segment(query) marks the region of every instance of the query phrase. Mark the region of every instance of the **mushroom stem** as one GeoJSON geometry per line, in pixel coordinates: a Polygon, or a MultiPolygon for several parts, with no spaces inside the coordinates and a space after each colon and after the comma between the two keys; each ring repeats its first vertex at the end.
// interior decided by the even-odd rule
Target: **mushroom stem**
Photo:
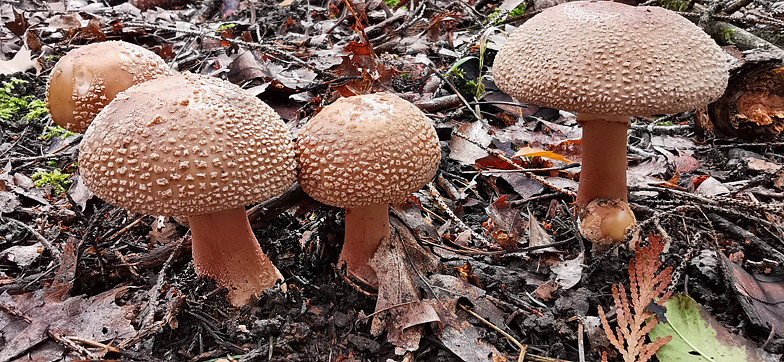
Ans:
{"type": "Polygon", "coordinates": [[[260,295],[262,291],[273,286],[282,276],[262,250],[250,226],[244,207],[238,207],[213,213],[188,217],[192,236],[192,253],[197,274],[214,279],[217,284],[228,288],[228,299],[233,306],[241,306],[247,304],[260,295]]]}
{"type": "Polygon", "coordinates": [[[345,232],[344,243],[340,257],[338,266],[346,265],[347,274],[364,282],[373,287],[377,287],[378,281],[375,270],[366,263],[374,256],[382,240],[390,234],[388,203],[363,207],[346,208],[345,223],[345,232]]]}
{"type": "Polygon", "coordinates": [[[576,201],[577,210],[582,209],[592,200],[601,198],[615,200],[627,201],[627,190],[626,177],[627,163],[626,154],[627,130],[630,124],[629,116],[607,116],[579,113],[577,117],[578,123],[583,127],[581,172],[576,201]]]}

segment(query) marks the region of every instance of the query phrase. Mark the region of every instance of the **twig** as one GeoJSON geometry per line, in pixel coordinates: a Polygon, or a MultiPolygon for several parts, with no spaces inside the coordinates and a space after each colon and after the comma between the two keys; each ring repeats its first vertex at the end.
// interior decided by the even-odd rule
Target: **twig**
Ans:
{"type": "Polygon", "coordinates": [[[80,343],[84,345],[100,348],[108,352],[119,353],[120,351],[119,349],[113,346],[104,344],[99,342],[87,339],[82,338],[77,336],[63,336],[63,338],[71,341],[80,343]]]}
{"type": "Polygon", "coordinates": [[[630,128],[633,130],[639,130],[646,131],[651,133],[655,133],[662,134],[660,133],[668,134],[677,133],[691,130],[692,126],[690,125],[671,125],[669,126],[657,125],[653,123],[646,124],[638,123],[633,123],[630,128]]]}
{"type": "Polygon", "coordinates": [[[480,115],[475,111],[473,107],[471,107],[469,102],[465,99],[450,80],[443,75],[436,69],[434,68],[432,64],[428,64],[429,67],[440,80],[448,85],[455,95],[457,95],[463,104],[470,110],[474,117],[478,120],[482,119],[480,115]]]}
{"type": "Polygon", "coordinates": [[[131,228],[137,225],[141,222],[144,217],[145,216],[141,216],[131,223],[104,240],[111,241],[115,239],[121,235],[126,232],[131,228]]]}
{"type": "Polygon", "coordinates": [[[546,248],[553,247],[568,246],[571,242],[571,238],[569,240],[534,246],[509,250],[492,251],[470,250],[463,250],[455,249],[450,247],[425,240],[421,240],[422,243],[450,251],[458,254],[469,255],[481,255],[496,256],[510,254],[523,253],[546,248]]]}
{"type": "Polygon", "coordinates": [[[370,298],[376,299],[379,296],[375,293],[372,293],[364,290],[357,284],[347,276],[332,263],[332,266],[336,273],[338,275],[347,283],[354,289],[358,292],[370,298]]]}
{"type": "Polygon", "coordinates": [[[714,15],[720,11],[729,0],[712,0],[711,4],[705,9],[700,16],[698,24],[701,28],[705,28],[713,15],[714,15]]]}
{"type": "Polygon", "coordinates": [[[771,246],[757,236],[734,224],[728,220],[714,213],[709,213],[708,218],[720,229],[733,235],[738,238],[749,242],[757,248],[765,253],[770,257],[776,260],[779,264],[784,265],[784,254],[771,246]]]}
{"type": "Polygon", "coordinates": [[[118,349],[124,349],[134,345],[142,341],[146,338],[157,333],[174,318],[175,314],[179,311],[180,307],[184,301],[185,296],[182,296],[172,302],[168,307],[165,316],[160,320],[152,322],[155,309],[161,289],[166,281],[166,271],[171,265],[178,250],[181,246],[186,235],[178,240],[176,246],[162,267],[157,279],[156,284],[148,291],[149,301],[145,307],[139,315],[140,319],[138,319],[141,326],[138,332],[132,337],[124,341],[118,345],[118,349]]]}
{"type": "Polygon", "coordinates": [[[506,338],[516,345],[520,349],[520,353],[517,360],[519,362],[523,362],[526,356],[526,353],[528,346],[522,344],[513,337],[504,331],[466,307],[462,304],[458,304],[462,309],[489,326],[496,331],[501,334],[506,338]]]}
{"type": "Polygon", "coordinates": [[[472,236],[473,237],[481,242],[484,246],[489,247],[498,248],[492,244],[483,236],[479,234],[466,225],[463,221],[458,218],[447,204],[434,185],[431,180],[427,185],[430,194],[435,200],[442,210],[448,215],[451,220],[454,220],[458,227],[462,230],[469,230],[472,236]]]}
{"type": "Polygon", "coordinates": [[[56,247],[46,238],[31,227],[20,221],[10,218],[4,218],[3,220],[12,222],[13,223],[24,228],[26,230],[35,236],[37,240],[41,242],[47,250],[49,250],[52,255],[56,260],[58,265],[62,259],[62,252],[56,247]]]}
{"type": "Polygon", "coordinates": [[[94,354],[85,348],[66,338],[65,338],[60,334],[56,332],[51,329],[47,329],[47,334],[53,339],[67,348],[72,350],[82,355],[87,357],[92,360],[98,359],[98,356],[94,354]]]}
{"type": "Polygon", "coordinates": [[[527,171],[526,169],[514,162],[501,152],[497,150],[490,149],[483,145],[471,139],[467,136],[453,130],[453,135],[457,136],[471,143],[502,160],[514,168],[526,174],[527,176],[536,180],[544,185],[564,194],[571,197],[576,197],[576,193],[572,191],[560,188],[551,183],[544,178],[527,171]]]}
{"type": "Polygon", "coordinates": [[[115,254],[120,260],[129,270],[135,277],[140,278],[140,276],[136,271],[133,265],[129,264],[125,257],[124,256],[119,250],[115,250],[115,254]]]}
{"type": "Polygon", "coordinates": [[[328,78],[332,78],[328,73],[324,72],[293,55],[280,49],[265,44],[248,42],[236,39],[224,38],[220,36],[206,33],[201,31],[197,31],[165,27],[147,23],[137,22],[126,22],[124,25],[134,27],[139,27],[156,30],[157,31],[168,31],[186,34],[188,35],[207,38],[229,42],[229,43],[251,49],[256,49],[281,56],[287,60],[298,64],[304,66],[320,75],[328,78]]]}
{"type": "Polygon", "coordinates": [[[428,2],[427,0],[423,0],[419,6],[413,12],[415,15],[409,20],[405,22],[405,23],[394,29],[394,33],[399,33],[401,30],[411,26],[415,22],[422,18],[426,6],[428,2]]]}
{"type": "Polygon", "coordinates": [[[33,319],[28,315],[22,311],[17,308],[16,306],[10,305],[4,303],[0,303],[0,310],[4,311],[8,314],[14,316],[23,320],[27,323],[32,323],[33,319]]]}

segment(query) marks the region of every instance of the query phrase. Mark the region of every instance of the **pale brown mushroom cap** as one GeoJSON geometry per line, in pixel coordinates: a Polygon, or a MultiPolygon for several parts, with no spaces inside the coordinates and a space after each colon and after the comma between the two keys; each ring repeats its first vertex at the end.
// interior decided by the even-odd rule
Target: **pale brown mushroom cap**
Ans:
{"type": "Polygon", "coordinates": [[[80,146],[79,169],[86,186],[101,198],[115,205],[138,213],[184,217],[211,213],[263,201],[284,192],[296,179],[295,153],[292,138],[284,123],[273,109],[233,84],[213,78],[191,74],[183,74],[153,80],[136,85],[121,93],[99,113],[85,134],[80,146]]]}
{"type": "Polygon", "coordinates": [[[339,99],[312,118],[299,132],[297,143],[300,169],[299,182],[303,190],[313,198],[328,205],[349,208],[391,203],[400,201],[430,181],[436,173],[440,158],[440,149],[437,136],[431,121],[414,105],[393,94],[377,93],[339,99]]]}
{"type": "Polygon", "coordinates": [[[98,112],[120,92],[136,84],[155,78],[172,74],[161,57],[146,49],[130,43],[119,41],[108,41],[84,46],[68,53],[59,60],[52,71],[47,88],[46,99],[47,106],[54,122],[71,131],[83,133],[98,112]]]}
{"type": "Polygon", "coordinates": [[[603,115],[644,115],[682,112],[714,101],[723,93],[728,81],[728,56],[712,39],[693,23],[675,13],[660,7],[636,7],[608,1],[575,1],[548,8],[521,25],[509,38],[496,57],[493,69],[495,81],[499,88],[520,100],[565,110],[603,115]]]}

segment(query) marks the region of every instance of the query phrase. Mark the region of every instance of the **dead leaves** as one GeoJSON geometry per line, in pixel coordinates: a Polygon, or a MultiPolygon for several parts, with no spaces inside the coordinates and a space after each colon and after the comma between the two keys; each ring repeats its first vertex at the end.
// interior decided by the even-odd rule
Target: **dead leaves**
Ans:
{"type": "Polygon", "coordinates": [[[379,286],[378,299],[370,333],[377,335],[386,330],[388,340],[396,346],[399,354],[417,349],[425,326],[429,323],[443,344],[465,361],[487,361],[488,356],[500,356],[499,352],[490,344],[479,342],[481,335],[480,330],[474,327],[457,308],[458,299],[466,298],[476,307],[476,312],[499,325],[503,325],[503,313],[484,298],[485,291],[455,277],[436,274],[430,275],[438,270],[439,266],[438,258],[421,248],[406,226],[395,217],[390,217],[391,232],[390,237],[383,241],[370,264],[379,276],[379,286]]]}

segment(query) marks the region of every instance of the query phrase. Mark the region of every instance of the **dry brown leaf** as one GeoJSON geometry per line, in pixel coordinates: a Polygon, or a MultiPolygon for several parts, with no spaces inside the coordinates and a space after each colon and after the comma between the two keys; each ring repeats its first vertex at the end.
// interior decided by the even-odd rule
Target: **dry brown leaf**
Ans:
{"type": "MultiPolygon", "coordinates": [[[[529,247],[540,246],[554,243],[550,235],[539,223],[534,215],[529,210],[529,222],[528,227],[529,247]]],[[[552,247],[546,247],[548,248],[537,249],[530,252],[532,254],[541,254],[547,252],[557,252],[559,251],[552,247]]]]}
{"type": "Polygon", "coordinates": [[[132,307],[120,306],[115,301],[127,291],[127,287],[119,287],[89,298],[81,296],[72,297],[62,301],[48,300],[40,295],[42,291],[11,296],[6,292],[0,295],[0,303],[5,305],[0,314],[0,321],[6,322],[0,331],[8,342],[0,352],[0,362],[11,361],[22,354],[29,353],[40,343],[48,339],[50,333],[79,337],[83,339],[108,343],[114,340],[131,337],[135,332],[130,320],[125,317],[132,313],[132,307]],[[21,312],[29,321],[7,313],[11,309],[21,312]]]}
{"type": "Polygon", "coordinates": [[[572,259],[559,261],[555,265],[551,266],[551,269],[556,276],[556,280],[563,289],[569,289],[576,285],[581,280],[582,272],[584,265],[584,254],[580,253],[578,256],[572,259]]]}
{"type": "MultiPolygon", "coordinates": [[[[459,136],[453,136],[450,142],[450,152],[449,157],[464,164],[472,165],[480,158],[488,156],[487,151],[459,136]]],[[[463,135],[471,140],[485,147],[489,146],[492,141],[492,138],[480,122],[475,122],[462,125],[455,131],[463,135]]]]}
{"type": "Polygon", "coordinates": [[[390,236],[384,239],[369,264],[376,272],[379,278],[378,298],[374,318],[371,325],[371,333],[376,336],[387,330],[389,341],[402,350],[412,351],[417,349],[424,324],[440,320],[438,315],[430,303],[425,303],[419,291],[423,286],[423,278],[437,269],[439,264],[438,258],[420,247],[409,230],[396,217],[390,216],[390,236]]]}
{"type": "Polygon", "coordinates": [[[484,362],[501,355],[491,343],[482,343],[480,330],[468,322],[468,315],[457,307],[458,299],[464,298],[470,301],[473,306],[473,311],[497,327],[510,332],[504,321],[504,313],[488,300],[483,289],[473,286],[462,280],[452,276],[437,274],[429,277],[428,300],[439,315],[440,321],[433,328],[444,345],[466,362],[484,362]]]}
{"type": "Polygon", "coordinates": [[[741,267],[730,261],[723,253],[719,253],[726,274],[737,293],[742,306],[752,323],[760,328],[769,328],[773,326],[777,335],[784,336],[784,289],[784,285],[781,281],[784,274],[780,269],[770,275],[766,275],[755,272],[751,275],[741,267]]]}
{"type": "Polygon", "coordinates": [[[779,171],[775,174],[775,176],[773,182],[774,187],[775,187],[781,190],[784,190],[784,169],[779,171]]]}
{"type": "Polygon", "coordinates": [[[526,222],[520,216],[518,212],[510,207],[506,200],[505,194],[485,209],[489,217],[487,224],[489,226],[488,230],[493,239],[504,249],[509,250],[516,249],[518,243],[523,242],[525,231],[526,222]]]}

